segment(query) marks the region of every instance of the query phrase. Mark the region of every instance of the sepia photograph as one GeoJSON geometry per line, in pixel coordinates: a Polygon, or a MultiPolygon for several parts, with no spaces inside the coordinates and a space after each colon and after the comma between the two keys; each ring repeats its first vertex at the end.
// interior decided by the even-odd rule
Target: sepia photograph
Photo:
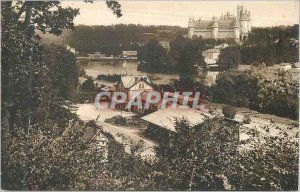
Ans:
{"type": "Polygon", "coordinates": [[[188,1],[166,0],[111,0],[12,1],[2,0],[1,5],[1,190],[8,191],[299,191],[299,75],[300,71],[299,54],[299,0],[222,0],[216,1],[200,0],[188,1]]]}

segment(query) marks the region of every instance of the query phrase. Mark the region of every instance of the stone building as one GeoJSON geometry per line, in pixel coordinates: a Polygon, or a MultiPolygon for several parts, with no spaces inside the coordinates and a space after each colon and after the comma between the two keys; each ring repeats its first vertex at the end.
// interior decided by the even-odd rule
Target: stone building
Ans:
{"type": "Polygon", "coordinates": [[[243,6],[237,6],[237,15],[235,16],[227,12],[227,15],[222,15],[218,18],[214,16],[211,20],[204,20],[200,19],[196,20],[194,18],[190,18],[188,24],[188,35],[191,39],[194,36],[202,36],[203,38],[224,39],[233,39],[237,42],[244,41],[248,36],[251,31],[251,16],[249,11],[243,8],[243,6]]]}

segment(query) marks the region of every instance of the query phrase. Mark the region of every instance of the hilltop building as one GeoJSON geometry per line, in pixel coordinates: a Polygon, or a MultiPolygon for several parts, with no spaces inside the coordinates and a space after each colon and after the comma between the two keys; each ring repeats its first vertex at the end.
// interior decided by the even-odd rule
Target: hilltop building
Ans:
{"type": "Polygon", "coordinates": [[[251,16],[249,11],[243,8],[243,6],[237,6],[237,15],[235,16],[229,13],[228,11],[226,15],[221,15],[220,18],[212,17],[212,20],[202,20],[200,17],[197,21],[193,18],[190,18],[188,24],[188,37],[191,38],[194,36],[202,36],[203,38],[224,39],[233,39],[237,42],[244,41],[248,36],[251,31],[251,16]]]}

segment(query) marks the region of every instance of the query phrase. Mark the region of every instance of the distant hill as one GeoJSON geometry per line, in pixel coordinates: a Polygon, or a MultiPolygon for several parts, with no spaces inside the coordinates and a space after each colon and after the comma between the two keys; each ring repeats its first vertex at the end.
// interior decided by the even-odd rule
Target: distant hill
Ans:
{"type": "Polygon", "coordinates": [[[187,34],[187,28],[183,28],[178,26],[151,26],[135,25],[131,24],[127,25],[119,24],[120,25],[104,26],[86,26],[82,25],[76,26],[76,30],[70,31],[65,35],[64,39],[66,43],[73,47],[80,52],[92,53],[95,52],[100,52],[108,54],[114,54],[123,50],[136,50],[142,45],[154,38],[160,41],[171,41],[179,35],[183,35],[187,34]]]}

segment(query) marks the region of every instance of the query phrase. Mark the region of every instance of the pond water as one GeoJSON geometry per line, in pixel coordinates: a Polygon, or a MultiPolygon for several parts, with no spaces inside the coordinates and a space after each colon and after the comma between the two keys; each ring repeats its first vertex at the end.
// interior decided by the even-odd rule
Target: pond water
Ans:
{"type": "Polygon", "coordinates": [[[98,62],[90,62],[86,65],[83,67],[86,72],[87,75],[97,78],[96,77],[101,74],[108,75],[118,74],[123,75],[148,75],[148,76],[154,83],[159,84],[166,84],[172,82],[177,79],[179,79],[179,75],[171,74],[152,73],[148,73],[142,72],[137,70],[138,63],[136,62],[125,62],[127,63],[119,62],[107,62],[99,61],[101,62],[96,61],[98,62]]]}

